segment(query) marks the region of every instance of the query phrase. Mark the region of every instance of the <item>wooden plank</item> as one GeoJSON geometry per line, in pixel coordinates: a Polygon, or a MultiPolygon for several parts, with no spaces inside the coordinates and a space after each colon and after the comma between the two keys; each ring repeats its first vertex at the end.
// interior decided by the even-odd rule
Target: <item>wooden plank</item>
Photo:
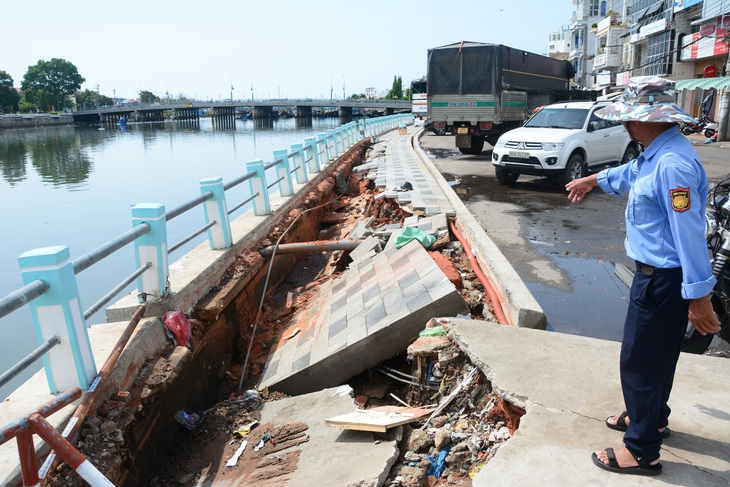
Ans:
{"type": "Polygon", "coordinates": [[[418,420],[432,412],[434,409],[394,406],[382,406],[366,410],[360,410],[330,418],[325,420],[326,425],[345,429],[385,433],[387,429],[418,420]]]}

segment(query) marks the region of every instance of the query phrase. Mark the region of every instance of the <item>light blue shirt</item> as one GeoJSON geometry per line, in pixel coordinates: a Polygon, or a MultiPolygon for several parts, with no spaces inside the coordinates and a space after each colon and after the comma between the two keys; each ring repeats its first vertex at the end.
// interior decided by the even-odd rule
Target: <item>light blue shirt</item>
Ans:
{"type": "Polygon", "coordinates": [[[604,170],[598,174],[598,184],[606,192],[612,194],[629,194],[625,213],[626,229],[625,247],[628,256],[637,261],[659,268],[682,268],[683,274],[682,295],[686,300],[708,296],[717,280],[713,276],[705,236],[705,207],[708,191],[708,185],[705,172],[691,143],[680,132],[676,125],[658,136],[638,158],[624,165],[604,170]]]}

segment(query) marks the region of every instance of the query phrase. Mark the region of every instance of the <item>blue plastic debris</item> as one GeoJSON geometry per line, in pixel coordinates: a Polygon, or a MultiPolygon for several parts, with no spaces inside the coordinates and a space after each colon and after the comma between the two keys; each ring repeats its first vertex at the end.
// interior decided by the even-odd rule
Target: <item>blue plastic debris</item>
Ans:
{"type": "Polygon", "coordinates": [[[449,452],[451,447],[452,446],[448,445],[441,450],[437,458],[431,457],[425,457],[430,461],[431,465],[428,471],[428,476],[433,476],[438,480],[445,470],[445,459],[449,452]]]}

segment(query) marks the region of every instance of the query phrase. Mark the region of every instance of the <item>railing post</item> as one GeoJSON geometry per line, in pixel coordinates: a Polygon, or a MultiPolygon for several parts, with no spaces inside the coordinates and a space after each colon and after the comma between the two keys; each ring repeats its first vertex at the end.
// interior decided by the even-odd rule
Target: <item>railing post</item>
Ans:
{"type": "Polygon", "coordinates": [[[316,137],[309,137],[304,140],[306,148],[309,153],[308,160],[308,173],[318,173],[321,171],[320,164],[320,159],[317,147],[316,137]]]}
{"type": "Polygon", "coordinates": [[[248,172],[255,171],[256,175],[249,179],[249,186],[251,195],[256,195],[253,200],[254,214],[258,216],[269,215],[271,211],[268,191],[263,160],[259,159],[246,162],[246,168],[248,172]]]}
{"type": "Polygon", "coordinates": [[[29,303],[39,345],[56,335],[62,340],[42,358],[50,390],[53,394],[76,386],[86,391],[97,372],[82,310],[75,274],[68,247],[57,246],[32,250],[21,255],[18,259],[23,281],[26,285],[38,279],[45,281],[49,286],[48,291],[29,303]]]}
{"type": "Polygon", "coordinates": [[[293,182],[292,180],[288,154],[286,149],[273,150],[274,159],[277,163],[275,168],[277,179],[281,179],[278,184],[279,192],[282,197],[287,196],[292,196],[294,193],[293,182]]]}
{"type": "Polygon", "coordinates": [[[329,154],[328,152],[330,161],[335,159],[339,156],[335,136],[335,129],[328,129],[326,132],[327,144],[330,149],[329,154]]]}
{"type": "Polygon", "coordinates": [[[151,203],[147,204],[139,204],[132,207],[133,228],[144,223],[150,225],[150,231],[134,241],[136,263],[137,269],[150,261],[151,267],[137,278],[138,298],[140,303],[148,301],[148,297],[159,299],[170,295],[167,236],[165,206],[161,204],[151,203]]]}
{"type": "Polygon", "coordinates": [[[327,137],[326,133],[318,133],[317,136],[317,146],[323,148],[318,152],[320,159],[321,167],[324,167],[328,165],[331,159],[330,153],[330,149],[328,144],[327,137]]]}
{"type": "Polygon", "coordinates": [[[212,192],[213,196],[210,200],[205,201],[203,205],[206,223],[217,222],[207,232],[211,250],[222,249],[229,248],[232,244],[231,230],[224,187],[221,176],[217,178],[208,178],[200,180],[200,188],[201,194],[212,192]]]}
{"type": "Polygon", "coordinates": [[[298,143],[291,146],[293,154],[293,165],[297,168],[294,172],[297,184],[305,184],[308,180],[307,167],[305,163],[305,153],[304,144],[298,143]]]}

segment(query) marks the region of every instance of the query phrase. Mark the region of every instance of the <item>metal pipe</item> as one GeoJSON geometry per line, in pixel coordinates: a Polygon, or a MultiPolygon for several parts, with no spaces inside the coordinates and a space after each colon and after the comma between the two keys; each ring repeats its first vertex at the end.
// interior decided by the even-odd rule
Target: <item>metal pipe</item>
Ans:
{"type": "Polygon", "coordinates": [[[176,250],[186,243],[215,225],[218,222],[214,220],[199,229],[183,239],[179,242],[171,246],[168,250],[168,255],[176,250]]]}
{"type": "Polygon", "coordinates": [[[22,481],[24,487],[28,487],[40,485],[40,481],[38,473],[36,452],[32,436],[32,431],[26,429],[21,432],[16,437],[22,481]]]}
{"type": "Polygon", "coordinates": [[[238,209],[242,207],[249,202],[254,200],[261,193],[257,192],[255,194],[248,198],[238,205],[229,210],[228,213],[229,215],[236,211],[238,209]]]}
{"type": "Polygon", "coordinates": [[[280,159],[276,159],[268,163],[264,164],[264,169],[267,170],[271,168],[276,166],[279,163],[280,159]]]}
{"type": "Polygon", "coordinates": [[[274,181],[266,187],[268,188],[266,189],[270,189],[278,183],[284,180],[284,177],[280,177],[280,178],[274,181]]]}
{"type": "Polygon", "coordinates": [[[147,262],[124,280],[98,301],[87,310],[84,313],[84,319],[87,319],[99,310],[119,293],[124,288],[152,266],[152,262],[147,262]]]}
{"type": "Polygon", "coordinates": [[[180,215],[185,212],[206,201],[214,196],[212,192],[208,191],[187,202],[182,204],[175,208],[165,213],[166,221],[169,221],[180,215]]]}
{"type": "Polygon", "coordinates": [[[77,387],[65,391],[32,411],[6,425],[0,429],[0,445],[15,437],[24,430],[28,429],[28,417],[32,414],[36,413],[46,417],[56,412],[77,399],[81,396],[81,389],[77,387]]]}
{"type": "Polygon", "coordinates": [[[4,317],[23,306],[34,299],[40,296],[50,288],[49,284],[41,279],[37,279],[0,299],[0,318],[4,317]]]}
{"type": "Polygon", "coordinates": [[[249,172],[238,178],[232,180],[224,185],[224,190],[228,190],[245,181],[252,178],[253,177],[257,174],[256,171],[249,171],[249,172]]]}
{"type": "Polygon", "coordinates": [[[73,441],[76,434],[97,397],[99,386],[111,372],[126,345],[144,314],[147,306],[143,304],[139,306],[101,369],[89,388],[88,392],[84,397],[79,405],[76,409],[70,422],[74,423],[68,431],[67,437],[69,441],[73,441]]]}
{"type": "Polygon", "coordinates": [[[46,420],[41,416],[35,413],[29,416],[28,422],[30,426],[36,434],[40,437],[88,483],[93,487],[104,487],[109,486],[114,487],[114,485],[75,448],[46,420]]]}
{"type": "Polygon", "coordinates": [[[74,273],[78,274],[92,265],[99,261],[145,234],[150,232],[151,226],[146,223],[142,223],[94,250],[72,261],[74,273]]]}
{"type": "Polygon", "coordinates": [[[273,254],[275,247],[277,253],[281,254],[300,253],[313,253],[326,251],[347,250],[353,250],[361,244],[363,240],[342,240],[338,241],[328,241],[316,243],[302,243],[280,244],[278,246],[269,246],[259,250],[259,254],[263,256],[268,256],[273,254]]]}
{"type": "Polygon", "coordinates": [[[61,342],[60,336],[55,335],[34,350],[29,354],[0,376],[0,387],[2,387],[8,382],[14,378],[31,365],[43,355],[61,342]]]}

